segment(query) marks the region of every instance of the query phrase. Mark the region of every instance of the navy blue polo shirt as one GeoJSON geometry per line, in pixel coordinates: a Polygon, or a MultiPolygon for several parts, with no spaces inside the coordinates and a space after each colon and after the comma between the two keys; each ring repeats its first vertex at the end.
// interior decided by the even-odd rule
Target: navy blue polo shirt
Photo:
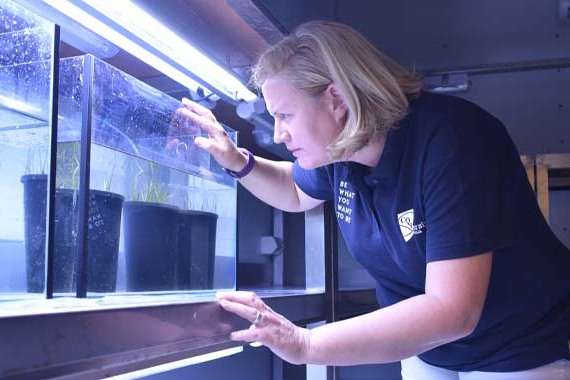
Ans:
{"type": "Polygon", "coordinates": [[[419,357],[429,364],[457,371],[517,371],[536,367],[563,358],[570,358],[568,344],[570,336],[570,252],[553,234],[541,214],[516,148],[504,127],[497,119],[474,104],[456,97],[424,93],[410,103],[409,113],[396,129],[389,133],[378,165],[373,168],[351,162],[342,162],[311,170],[303,170],[295,161],[293,173],[296,184],[310,197],[333,201],[339,226],[352,255],[377,280],[377,296],[380,306],[388,306],[410,297],[425,293],[426,264],[435,261],[467,257],[490,251],[494,252],[489,289],[481,318],[474,332],[468,336],[423,353],[419,357]]]}

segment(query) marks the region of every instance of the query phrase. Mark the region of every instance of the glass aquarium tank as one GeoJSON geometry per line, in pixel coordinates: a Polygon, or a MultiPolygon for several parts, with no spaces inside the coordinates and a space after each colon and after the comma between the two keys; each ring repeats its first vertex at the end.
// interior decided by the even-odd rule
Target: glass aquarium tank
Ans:
{"type": "Polygon", "coordinates": [[[51,85],[54,60],[55,26],[21,7],[16,2],[1,0],[0,5],[0,191],[2,195],[0,202],[0,299],[8,299],[12,297],[44,292],[44,285],[35,274],[44,271],[46,216],[47,180],[50,167],[50,145],[52,90],[51,85]],[[35,181],[36,176],[42,180],[35,181]]]}
{"type": "MultiPolygon", "coordinates": [[[[180,102],[104,62],[90,55],[61,59],[60,68],[55,244],[55,292],[76,291],[76,284],[82,273],[77,255],[85,255],[84,272],[87,293],[147,292],[190,293],[235,288],[236,218],[236,181],[225,173],[207,152],[194,145],[194,137],[206,134],[179,114],[180,102]],[[81,250],[81,232],[79,203],[82,172],[89,172],[89,194],[85,244],[81,250]],[[58,224],[66,225],[59,237],[58,224]]],[[[235,140],[235,131],[227,133],[235,140]]]]}
{"type": "MultiPolygon", "coordinates": [[[[214,290],[235,288],[236,228],[236,181],[224,172],[208,153],[193,145],[194,138],[205,133],[179,115],[180,102],[90,55],[61,59],[59,65],[57,144],[50,145],[51,68],[53,64],[54,25],[43,21],[9,1],[0,0],[0,184],[3,196],[0,200],[0,216],[4,219],[0,227],[0,297],[31,297],[45,292],[47,278],[56,296],[111,296],[128,293],[209,295],[214,290]],[[53,225],[53,256],[46,260],[48,191],[50,156],[56,156],[53,225]],[[52,269],[46,277],[49,260],[52,269]]],[[[236,139],[235,133],[226,128],[231,138],[236,139]]]]}

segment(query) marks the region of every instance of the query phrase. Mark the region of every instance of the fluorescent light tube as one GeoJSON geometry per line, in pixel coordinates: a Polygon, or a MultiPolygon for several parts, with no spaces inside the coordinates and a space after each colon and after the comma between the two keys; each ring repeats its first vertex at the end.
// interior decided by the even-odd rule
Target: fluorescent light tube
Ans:
{"type": "Polygon", "coordinates": [[[121,380],[134,379],[149,376],[168,371],[214,360],[233,355],[242,352],[244,348],[241,346],[231,348],[213,352],[185,359],[164,364],[116,376],[109,378],[115,380],[121,380]]]}
{"type": "Polygon", "coordinates": [[[13,109],[21,113],[28,115],[38,115],[41,110],[26,103],[19,100],[0,95],[0,107],[9,109],[13,109]]]}
{"type": "MultiPolygon", "coordinates": [[[[218,91],[237,101],[242,100],[251,101],[257,99],[256,95],[252,92],[235,77],[181,38],[150,15],[129,0],[102,1],[98,0],[84,0],[82,1],[140,39],[159,50],[182,67],[186,68],[218,91]]],[[[106,24],[94,17],[77,5],[68,0],[43,0],[48,4],[66,14],[130,53],[161,71],[166,75],[196,92],[198,84],[185,74],[106,24]]]]}
{"type": "Polygon", "coordinates": [[[44,0],[45,3],[55,8],[64,14],[78,22],[136,57],[154,67],[172,79],[195,92],[200,85],[190,77],[150,52],[140,46],[78,7],[67,0],[44,0]]]}

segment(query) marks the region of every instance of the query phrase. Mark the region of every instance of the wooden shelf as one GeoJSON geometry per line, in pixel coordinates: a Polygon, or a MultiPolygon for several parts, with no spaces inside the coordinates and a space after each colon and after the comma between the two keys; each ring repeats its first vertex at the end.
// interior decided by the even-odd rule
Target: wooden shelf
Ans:
{"type": "Polygon", "coordinates": [[[529,181],[531,185],[536,193],[539,206],[546,220],[549,221],[549,191],[554,183],[557,187],[562,187],[566,184],[570,185],[570,174],[568,177],[564,176],[552,178],[551,173],[556,170],[559,173],[570,173],[570,154],[543,154],[539,155],[533,156],[525,155],[520,157],[525,167],[529,181]]]}

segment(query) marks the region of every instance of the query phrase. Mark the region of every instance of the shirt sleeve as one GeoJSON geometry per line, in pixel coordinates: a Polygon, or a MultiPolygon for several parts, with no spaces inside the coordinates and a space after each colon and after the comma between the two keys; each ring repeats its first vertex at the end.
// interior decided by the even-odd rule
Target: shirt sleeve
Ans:
{"type": "Polygon", "coordinates": [[[323,200],[329,200],[333,199],[333,192],[329,178],[329,174],[326,167],[322,167],[309,170],[304,169],[299,166],[296,160],[293,165],[293,179],[297,186],[306,194],[313,198],[323,200]]]}
{"type": "Polygon", "coordinates": [[[464,117],[457,120],[443,120],[434,130],[427,146],[423,170],[423,200],[426,223],[426,262],[471,256],[498,249],[512,243],[514,223],[510,219],[509,191],[516,181],[513,175],[517,172],[514,157],[518,158],[518,154],[501,123],[490,115],[485,114],[474,117],[464,117]]]}

